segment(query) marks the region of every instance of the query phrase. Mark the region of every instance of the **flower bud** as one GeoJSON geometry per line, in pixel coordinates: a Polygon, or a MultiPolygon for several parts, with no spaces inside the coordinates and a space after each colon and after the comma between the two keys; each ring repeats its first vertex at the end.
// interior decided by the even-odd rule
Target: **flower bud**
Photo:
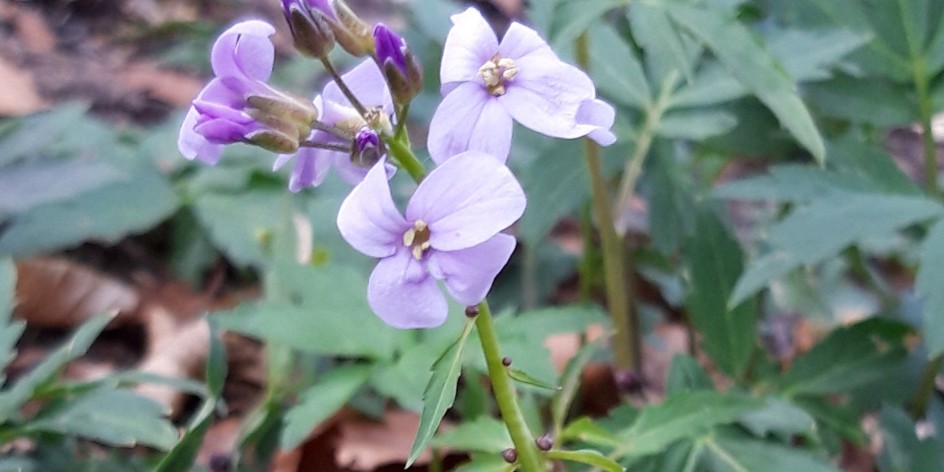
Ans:
{"type": "Polygon", "coordinates": [[[366,126],[360,129],[355,136],[351,153],[351,161],[358,166],[367,168],[371,167],[386,153],[382,142],[377,132],[366,126]]]}
{"type": "Polygon", "coordinates": [[[285,154],[297,152],[300,143],[294,137],[274,129],[262,129],[246,134],[246,141],[270,151],[285,154]]]}
{"type": "Polygon", "coordinates": [[[335,46],[335,38],[330,23],[336,20],[332,11],[326,0],[282,0],[283,12],[290,28],[295,46],[301,53],[314,57],[323,58],[327,56],[335,46]]]}
{"type": "Polygon", "coordinates": [[[249,95],[246,100],[247,106],[243,112],[264,127],[262,129],[246,135],[246,140],[256,145],[275,152],[284,153],[291,153],[297,150],[301,142],[305,140],[311,132],[311,128],[318,115],[317,110],[313,104],[303,99],[296,99],[272,90],[270,95],[249,95]]]}
{"type": "Polygon", "coordinates": [[[374,39],[371,33],[370,27],[351,10],[343,0],[330,0],[330,4],[333,9],[333,13],[336,20],[329,22],[335,36],[337,43],[350,54],[357,57],[362,57],[372,52],[374,48],[374,39]]]}
{"type": "Polygon", "coordinates": [[[380,22],[373,28],[373,35],[375,43],[375,58],[384,74],[396,103],[401,104],[407,103],[421,91],[423,84],[422,68],[419,62],[414,56],[403,38],[380,22]]]}

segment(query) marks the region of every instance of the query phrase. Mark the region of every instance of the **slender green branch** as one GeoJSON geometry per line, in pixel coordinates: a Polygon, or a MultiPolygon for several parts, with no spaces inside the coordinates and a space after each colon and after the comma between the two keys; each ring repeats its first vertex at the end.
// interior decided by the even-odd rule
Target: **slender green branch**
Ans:
{"type": "Polygon", "coordinates": [[[944,362],[944,354],[939,354],[931,359],[926,366],[920,383],[914,398],[911,403],[910,408],[911,416],[915,419],[923,418],[927,412],[927,408],[936,388],[936,378],[944,362]]]}
{"type": "Polygon", "coordinates": [[[321,61],[326,70],[351,104],[366,121],[368,115],[368,111],[348,87],[331,62],[327,57],[322,57],[321,61]]]}
{"type": "Polygon", "coordinates": [[[396,129],[394,133],[394,137],[399,140],[406,140],[408,137],[406,133],[406,124],[410,106],[410,104],[408,103],[401,106],[399,105],[396,106],[396,112],[397,122],[396,129]]]}
{"type": "Polygon", "coordinates": [[[476,319],[476,325],[486,362],[494,396],[498,404],[502,418],[510,434],[516,449],[518,465],[526,472],[542,472],[546,470],[543,460],[534,441],[534,437],[527,426],[522,412],[517,402],[516,392],[511,380],[503,363],[497,336],[493,323],[493,319],[488,303],[484,301],[478,305],[479,313],[476,319]]]}
{"type": "MultiPolygon", "coordinates": [[[[641,372],[641,338],[639,334],[637,316],[632,307],[627,281],[626,258],[623,243],[615,230],[610,200],[603,175],[599,147],[591,140],[585,138],[585,156],[590,175],[593,206],[598,223],[603,254],[604,279],[607,296],[607,306],[614,325],[613,346],[615,367],[620,370],[630,370],[636,373],[641,372]]],[[[589,65],[588,39],[585,33],[577,38],[575,45],[578,64],[586,70],[589,65]]],[[[584,244],[592,244],[588,239],[584,244]]]]}
{"type": "Polygon", "coordinates": [[[912,18],[910,0],[898,0],[899,7],[902,13],[902,21],[909,50],[912,78],[916,89],[920,124],[922,128],[922,138],[924,151],[925,173],[925,189],[930,196],[937,198],[941,197],[938,181],[938,170],[935,145],[931,125],[933,108],[926,60],[922,52],[922,47],[910,19],[912,18]]]}
{"type": "Polygon", "coordinates": [[[411,150],[399,139],[385,135],[382,140],[387,144],[389,153],[400,167],[406,170],[416,182],[420,182],[426,175],[426,169],[411,150]]]}

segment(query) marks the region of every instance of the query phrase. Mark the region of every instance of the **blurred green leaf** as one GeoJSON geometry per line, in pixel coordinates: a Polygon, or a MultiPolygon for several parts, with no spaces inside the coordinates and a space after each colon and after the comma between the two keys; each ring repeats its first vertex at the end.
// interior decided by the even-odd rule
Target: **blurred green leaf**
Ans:
{"type": "Polygon", "coordinates": [[[641,64],[635,52],[623,37],[609,24],[605,23],[592,29],[590,37],[590,62],[592,66],[592,73],[599,90],[606,96],[619,103],[643,109],[650,103],[652,94],[641,64]]]}
{"type": "Polygon", "coordinates": [[[111,165],[101,161],[84,162],[76,160],[57,160],[51,159],[7,167],[0,169],[0,215],[20,213],[41,205],[75,198],[84,193],[129,178],[126,173],[111,165]]]}
{"type": "Polygon", "coordinates": [[[715,385],[704,369],[693,357],[685,354],[675,354],[670,367],[666,381],[666,392],[671,395],[672,394],[702,390],[715,390],[715,385]]]}
{"type": "Polygon", "coordinates": [[[704,204],[697,212],[696,233],[685,243],[685,258],[691,277],[691,290],[686,304],[691,321],[702,335],[702,345],[721,371],[735,378],[740,377],[747,365],[755,348],[757,332],[757,323],[754,304],[747,301],[729,307],[727,301],[743,269],[743,255],[740,245],[728,231],[711,208],[704,204]]]}
{"type": "Polygon", "coordinates": [[[438,448],[448,448],[453,450],[499,454],[506,449],[514,446],[505,424],[498,419],[488,416],[481,416],[473,420],[463,422],[456,427],[440,433],[431,441],[430,446],[438,448]]]}
{"type": "Polygon", "coordinates": [[[628,0],[570,0],[557,2],[553,15],[550,38],[553,43],[559,46],[571,43],[581,34],[600,21],[600,17],[615,7],[628,4],[628,0]]]}
{"type": "Polygon", "coordinates": [[[625,469],[616,462],[600,453],[599,451],[587,449],[573,451],[552,449],[546,453],[548,458],[554,460],[560,460],[588,464],[609,472],[623,472],[625,469]]]}
{"type": "Polygon", "coordinates": [[[3,385],[6,379],[5,374],[7,364],[13,359],[15,346],[17,341],[25,328],[26,322],[21,320],[11,321],[10,317],[12,313],[15,292],[16,270],[12,260],[5,258],[0,258],[0,385],[3,385]]]}
{"type": "Polygon", "coordinates": [[[684,77],[688,82],[692,82],[694,63],[699,54],[689,38],[681,36],[679,30],[672,25],[663,6],[638,2],[633,2],[628,9],[627,15],[634,37],[645,52],[646,71],[652,84],[661,84],[671,77],[684,77]]]}
{"type": "Polygon", "coordinates": [[[555,428],[562,428],[571,407],[581,386],[582,373],[594,354],[602,348],[602,338],[581,347],[577,354],[569,360],[558,382],[562,386],[552,400],[550,412],[552,421],[555,428]]]}
{"type": "Polygon", "coordinates": [[[780,382],[785,395],[794,396],[804,394],[822,394],[846,391],[880,381],[901,368],[906,357],[905,338],[912,330],[906,325],[885,318],[871,318],[851,326],[836,329],[809,351],[796,358],[780,382]]]}
{"type": "Polygon", "coordinates": [[[762,438],[773,432],[781,434],[786,440],[796,435],[813,434],[816,427],[814,419],[804,410],[782,399],[775,397],[766,397],[762,408],[749,412],[740,418],[739,423],[756,436],[762,438]]]}
{"type": "Polygon", "coordinates": [[[562,432],[561,439],[566,441],[573,440],[577,440],[601,447],[616,448],[622,446],[622,439],[616,435],[611,433],[588,417],[581,417],[566,426],[562,432]]]}
{"type": "Polygon", "coordinates": [[[677,158],[674,144],[665,140],[655,141],[653,150],[655,158],[648,160],[644,181],[649,194],[649,231],[653,246],[664,254],[676,254],[685,240],[693,234],[696,222],[694,184],[688,169],[677,158]]]}
{"type": "Polygon", "coordinates": [[[24,427],[28,431],[40,431],[79,436],[121,447],[130,447],[138,445],[146,445],[165,450],[170,449],[177,440],[177,431],[165,417],[164,407],[155,401],[128,389],[114,389],[106,387],[90,391],[76,398],[43,410],[24,427]]]}
{"type": "Polygon", "coordinates": [[[500,455],[492,453],[486,454],[478,454],[472,453],[470,461],[463,464],[456,468],[454,472],[514,472],[515,466],[504,461],[500,455]]]}
{"type": "Polygon", "coordinates": [[[366,382],[370,375],[371,367],[363,365],[350,365],[333,369],[320,380],[300,394],[299,403],[287,411],[284,418],[285,423],[281,433],[280,448],[284,450],[291,450],[300,444],[311,432],[318,425],[346,404],[366,382]]]}
{"type": "Polygon", "coordinates": [[[678,4],[665,4],[666,10],[673,20],[685,28],[707,45],[739,80],[753,92],[778,118],[781,122],[814,157],[818,162],[823,163],[825,159],[825,148],[821,137],[806,107],[797,95],[795,84],[783,69],[758,43],[756,38],[742,24],[715,11],[678,4]]]}
{"type": "Polygon", "coordinates": [[[580,158],[582,151],[579,141],[559,142],[540,153],[522,176],[522,184],[531,203],[526,210],[520,222],[520,237],[524,243],[537,246],[560,219],[573,212],[589,197],[587,168],[580,158]]]}
{"type": "Polygon", "coordinates": [[[689,110],[669,111],[659,122],[656,133],[665,138],[675,139],[700,140],[725,133],[734,128],[737,123],[737,118],[728,112],[717,110],[689,110]]]}
{"type": "Polygon", "coordinates": [[[437,430],[442,419],[446,412],[452,405],[455,399],[458,379],[461,373],[462,361],[462,351],[466,340],[471,332],[475,321],[468,319],[459,337],[435,362],[432,367],[432,374],[424,394],[424,405],[415,439],[406,465],[407,469],[419,456],[437,430]]]}
{"type": "Polygon", "coordinates": [[[810,102],[814,104],[819,114],[830,117],[844,119],[854,123],[863,123],[886,127],[906,124],[917,120],[917,109],[912,100],[910,87],[879,80],[868,80],[841,74],[828,81],[809,85],[805,90],[810,102]]]}
{"type": "Polygon", "coordinates": [[[618,457],[647,455],[660,451],[670,444],[681,439],[696,437],[716,426],[731,423],[750,411],[757,409],[762,405],[755,400],[745,396],[706,391],[683,392],[670,395],[662,404],[644,408],[633,423],[627,428],[617,433],[624,443],[618,448],[618,457]]]}
{"type": "Polygon", "coordinates": [[[917,293],[922,297],[923,319],[922,332],[924,341],[927,345],[929,357],[933,357],[944,351],[944,286],[944,229],[944,219],[934,224],[923,241],[921,252],[921,262],[918,269],[915,285],[917,293]]]}
{"type": "Polygon", "coordinates": [[[714,472],[730,471],[735,472],[784,472],[793,471],[816,472],[838,472],[839,470],[831,465],[823,458],[818,458],[807,452],[769,442],[743,437],[739,435],[725,435],[702,440],[708,457],[702,460],[710,463],[710,470],[714,472]]]}
{"type": "Polygon", "coordinates": [[[878,459],[878,468],[881,472],[932,471],[938,470],[944,462],[944,450],[931,438],[919,439],[916,435],[916,425],[904,410],[896,406],[885,405],[879,413],[878,417],[884,448],[878,459]]]}
{"type": "Polygon", "coordinates": [[[521,369],[512,368],[507,371],[510,378],[522,384],[531,386],[546,390],[555,391],[559,391],[561,387],[550,383],[544,382],[532,376],[521,369]]]}
{"type": "Polygon", "coordinates": [[[266,261],[272,234],[280,225],[283,215],[282,209],[289,209],[290,195],[282,188],[270,188],[236,193],[210,193],[201,195],[193,205],[196,215],[211,239],[231,260],[242,265],[261,265],[266,261]]]}
{"type": "Polygon", "coordinates": [[[770,241],[774,250],[753,262],[739,279],[727,305],[736,306],[767,285],[771,281],[804,264],[815,264],[835,255],[847,246],[860,243],[871,238],[888,237],[902,228],[943,215],[944,209],[936,202],[925,198],[897,195],[844,194],[818,200],[809,205],[798,209],[770,230],[770,241]]]}
{"type": "Polygon", "coordinates": [[[267,294],[267,299],[217,314],[223,328],[311,353],[348,356],[363,356],[376,359],[391,359],[400,332],[390,328],[374,315],[366,301],[366,280],[357,272],[346,267],[330,265],[319,267],[304,266],[292,264],[277,264],[275,289],[279,292],[267,294]]]}
{"type": "Polygon", "coordinates": [[[112,315],[103,314],[90,318],[79,327],[67,342],[47,355],[40,363],[27,373],[17,379],[16,383],[10,388],[0,391],[0,425],[14,416],[20,407],[33,396],[36,390],[49,381],[69,362],[83,355],[105,327],[113,319],[112,315]]]}
{"type": "Polygon", "coordinates": [[[777,31],[768,37],[768,47],[771,54],[781,63],[792,78],[798,82],[808,82],[829,79],[832,75],[829,69],[850,53],[868,43],[870,35],[843,29],[824,29],[802,30],[792,29],[777,31]]]}
{"type": "Polygon", "coordinates": [[[206,317],[210,329],[209,350],[205,374],[206,387],[208,391],[200,407],[190,420],[184,433],[156,466],[153,472],[183,472],[191,470],[208,431],[213,422],[222,393],[227,372],[227,358],[219,327],[216,318],[206,317]]]}

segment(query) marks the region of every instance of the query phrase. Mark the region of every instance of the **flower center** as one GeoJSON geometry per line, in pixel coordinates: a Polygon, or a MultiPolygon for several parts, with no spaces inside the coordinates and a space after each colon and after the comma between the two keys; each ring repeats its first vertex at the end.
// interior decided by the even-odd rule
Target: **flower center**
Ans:
{"type": "Polygon", "coordinates": [[[514,79],[519,72],[514,61],[509,58],[503,58],[497,54],[479,68],[478,74],[482,79],[489,92],[494,96],[501,96],[505,94],[506,90],[506,83],[514,79]]]}
{"type": "Polygon", "coordinates": [[[430,248],[430,232],[426,223],[421,219],[415,221],[412,227],[403,233],[403,240],[404,246],[410,247],[413,258],[417,260],[421,260],[426,251],[430,248]]]}

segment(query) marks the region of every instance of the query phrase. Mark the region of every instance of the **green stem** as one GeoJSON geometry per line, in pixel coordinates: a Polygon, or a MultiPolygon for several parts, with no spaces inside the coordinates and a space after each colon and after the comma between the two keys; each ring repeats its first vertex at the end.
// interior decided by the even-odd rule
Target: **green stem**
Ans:
{"type": "Polygon", "coordinates": [[[388,147],[389,152],[399,166],[407,171],[414,180],[418,183],[425,177],[426,173],[425,167],[413,153],[401,140],[385,135],[383,138],[388,147]]]}
{"type": "Polygon", "coordinates": [[[921,381],[910,408],[911,416],[915,419],[923,418],[926,415],[929,402],[935,391],[936,385],[936,378],[944,362],[944,354],[939,354],[931,359],[927,365],[923,374],[921,381]]]}
{"type": "Polygon", "coordinates": [[[498,404],[501,416],[510,434],[517,453],[517,462],[521,469],[527,472],[540,472],[546,470],[532,435],[526,423],[522,412],[518,405],[515,389],[503,363],[498,340],[489,306],[486,300],[478,305],[479,312],[475,321],[486,362],[494,396],[498,404]]]}
{"type": "Polygon", "coordinates": [[[902,13],[903,25],[910,56],[912,78],[916,89],[919,110],[919,118],[922,129],[925,169],[925,188],[927,193],[934,198],[940,198],[940,191],[938,183],[938,170],[935,145],[932,132],[931,123],[933,112],[933,105],[930,93],[929,78],[927,72],[927,66],[925,58],[921,51],[922,47],[911,22],[907,20],[912,18],[910,0],[898,0],[899,8],[902,13]]]}
{"type": "MultiPolygon", "coordinates": [[[[591,140],[585,138],[585,156],[590,176],[593,206],[598,223],[603,254],[604,279],[607,296],[607,306],[614,325],[613,343],[614,363],[617,369],[623,371],[630,370],[638,374],[641,370],[641,339],[639,335],[637,316],[631,305],[627,282],[626,257],[622,241],[615,231],[610,201],[603,175],[599,147],[591,140]]],[[[578,64],[586,70],[589,65],[589,51],[586,33],[578,37],[575,43],[578,64]]],[[[591,240],[584,243],[590,244],[591,240]]]]}
{"type": "Polygon", "coordinates": [[[579,292],[581,302],[590,302],[592,298],[593,293],[595,261],[596,252],[592,243],[594,237],[592,215],[593,209],[589,203],[582,208],[580,221],[581,233],[581,237],[584,242],[581,261],[579,267],[579,292]]]}
{"type": "Polygon", "coordinates": [[[397,140],[404,140],[406,136],[406,125],[407,117],[409,112],[410,104],[408,103],[401,106],[397,105],[397,124],[394,136],[397,140]]]}
{"type": "Polygon", "coordinates": [[[322,57],[321,61],[326,70],[333,79],[341,91],[362,117],[366,120],[368,115],[368,111],[347,86],[330,61],[327,57],[322,57]]]}

